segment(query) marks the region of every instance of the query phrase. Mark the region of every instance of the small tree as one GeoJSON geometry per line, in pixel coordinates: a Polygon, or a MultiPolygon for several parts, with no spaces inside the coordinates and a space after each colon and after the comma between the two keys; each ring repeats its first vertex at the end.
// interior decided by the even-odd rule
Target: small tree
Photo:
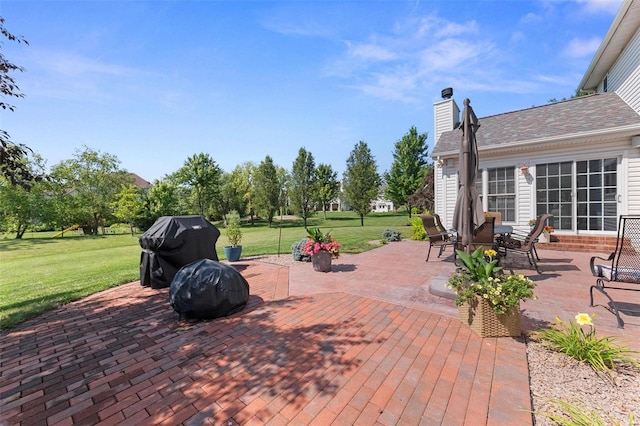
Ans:
{"type": "Polygon", "coordinates": [[[187,158],[184,164],[181,168],[171,175],[170,179],[176,184],[188,190],[191,203],[191,211],[206,217],[217,214],[220,218],[223,212],[215,210],[220,206],[220,178],[222,171],[217,164],[209,154],[201,153],[187,158]]]}
{"type": "Polygon", "coordinates": [[[340,184],[337,177],[337,172],[333,171],[332,166],[325,164],[319,164],[316,171],[317,177],[317,191],[318,201],[322,207],[325,220],[326,218],[326,213],[332,200],[334,200],[339,194],[340,188],[340,184]]]}
{"type": "Polygon", "coordinates": [[[395,147],[393,155],[394,159],[390,172],[385,174],[385,181],[387,185],[385,191],[385,195],[389,199],[397,206],[406,205],[410,218],[412,204],[409,200],[409,197],[416,192],[422,183],[428,161],[427,142],[427,133],[418,134],[416,127],[411,127],[408,133],[399,141],[395,143],[395,147]]]}
{"type": "Polygon", "coordinates": [[[359,214],[361,221],[361,226],[364,226],[364,216],[371,210],[371,201],[375,199],[378,195],[379,187],[381,183],[381,179],[377,171],[377,166],[368,146],[365,142],[360,141],[352,151],[347,161],[347,167],[343,177],[343,187],[345,199],[352,209],[359,214]]]}
{"type": "Polygon", "coordinates": [[[121,191],[115,196],[116,200],[110,205],[113,209],[113,214],[117,219],[129,224],[131,235],[134,236],[134,221],[143,215],[143,196],[142,191],[133,184],[123,185],[121,191]]]}
{"type": "Polygon", "coordinates": [[[433,211],[434,207],[434,170],[432,166],[428,166],[421,185],[419,189],[413,194],[408,197],[408,203],[412,206],[417,207],[424,211],[433,211]]]}
{"type": "Polygon", "coordinates": [[[273,218],[277,210],[280,193],[280,185],[278,179],[276,168],[271,157],[266,156],[264,161],[258,166],[254,174],[254,205],[257,210],[265,215],[270,227],[272,226],[273,218]]]}
{"type": "Polygon", "coordinates": [[[307,226],[307,219],[315,213],[313,202],[316,197],[316,177],[315,162],[312,154],[304,148],[300,148],[298,156],[294,162],[292,169],[290,183],[290,197],[292,208],[303,220],[305,229],[307,226]]]}
{"type": "Polygon", "coordinates": [[[226,224],[225,235],[226,235],[230,245],[233,247],[239,245],[242,239],[242,233],[240,223],[240,215],[236,210],[232,210],[226,214],[226,224]]]}

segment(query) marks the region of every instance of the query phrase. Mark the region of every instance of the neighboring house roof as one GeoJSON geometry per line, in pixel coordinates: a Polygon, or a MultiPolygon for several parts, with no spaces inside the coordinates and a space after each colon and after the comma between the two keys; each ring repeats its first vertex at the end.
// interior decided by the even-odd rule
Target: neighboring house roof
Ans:
{"type": "Polygon", "coordinates": [[[598,86],[605,76],[611,69],[640,26],[640,1],[636,0],[626,0],[621,6],[615,18],[599,48],[593,58],[578,87],[580,90],[591,91],[596,90],[598,86]]]}
{"type": "MultiPolygon", "coordinates": [[[[574,98],[569,100],[537,107],[486,117],[479,119],[480,126],[476,134],[476,138],[479,150],[515,146],[584,135],[591,135],[623,130],[628,128],[633,134],[640,134],[640,116],[615,93],[603,93],[574,98]]],[[[462,133],[459,128],[441,134],[430,156],[451,155],[459,152],[462,133]]]]}
{"type": "Polygon", "coordinates": [[[134,180],[133,185],[137,187],[143,189],[147,189],[151,188],[152,184],[149,182],[145,180],[138,175],[130,172],[130,176],[133,177],[134,180]]]}

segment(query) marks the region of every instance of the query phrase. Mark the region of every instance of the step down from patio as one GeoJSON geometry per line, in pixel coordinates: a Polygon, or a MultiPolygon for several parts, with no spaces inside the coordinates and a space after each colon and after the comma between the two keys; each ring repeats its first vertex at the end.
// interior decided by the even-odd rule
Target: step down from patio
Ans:
{"type": "Polygon", "coordinates": [[[448,281],[449,275],[443,276],[434,277],[431,282],[429,286],[429,292],[437,296],[442,297],[449,299],[454,300],[456,299],[456,295],[453,290],[448,288],[448,281]]]}

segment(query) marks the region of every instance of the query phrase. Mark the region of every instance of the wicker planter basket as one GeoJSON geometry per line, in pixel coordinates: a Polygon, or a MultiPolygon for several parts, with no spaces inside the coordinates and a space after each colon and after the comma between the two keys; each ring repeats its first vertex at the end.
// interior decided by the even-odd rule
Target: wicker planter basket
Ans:
{"type": "Polygon", "coordinates": [[[509,314],[500,314],[496,313],[488,302],[484,298],[477,297],[470,302],[462,304],[458,308],[459,319],[481,337],[516,337],[521,335],[520,312],[519,306],[513,308],[509,314]]]}

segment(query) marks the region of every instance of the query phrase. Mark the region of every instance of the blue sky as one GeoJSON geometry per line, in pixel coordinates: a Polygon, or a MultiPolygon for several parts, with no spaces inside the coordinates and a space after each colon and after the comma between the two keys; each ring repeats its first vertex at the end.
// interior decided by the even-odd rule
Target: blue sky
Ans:
{"type": "Polygon", "coordinates": [[[152,181],[177,170],[193,153],[206,152],[227,172],[247,160],[257,164],[269,154],[276,164],[290,170],[300,147],[305,147],[319,163],[328,163],[342,175],[349,153],[360,140],[368,143],[381,172],[390,169],[394,144],[413,126],[429,135],[429,153],[433,146],[433,103],[439,100],[441,88],[452,87],[459,106],[467,97],[479,117],[546,104],[548,100],[572,95],[617,12],[621,1],[452,1],[193,1],[60,1],[0,0],[0,11],[8,30],[29,40],[29,46],[6,42],[1,46],[6,57],[27,70],[14,76],[26,98],[13,101],[16,112],[0,111],[0,128],[7,130],[15,142],[25,143],[45,158],[50,166],[68,158],[84,146],[118,156],[124,168],[152,181]]]}

